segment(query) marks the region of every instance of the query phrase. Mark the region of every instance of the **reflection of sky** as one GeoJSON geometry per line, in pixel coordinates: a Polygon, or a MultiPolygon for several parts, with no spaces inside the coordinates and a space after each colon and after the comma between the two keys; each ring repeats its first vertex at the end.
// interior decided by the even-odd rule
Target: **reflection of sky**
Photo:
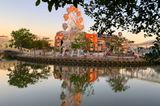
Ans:
{"type": "Polygon", "coordinates": [[[129,84],[130,88],[124,92],[116,93],[113,92],[111,88],[106,81],[106,79],[105,77],[101,77],[99,81],[100,82],[95,82],[94,87],[95,93],[96,94],[90,97],[85,96],[83,99],[83,106],[97,106],[98,103],[98,106],[159,106],[160,104],[160,103],[159,99],[160,95],[158,92],[160,85],[154,83],[154,84],[147,82],[139,80],[133,79],[129,80],[127,84],[128,86],[129,84]]]}
{"type": "MultiPolygon", "coordinates": [[[[60,30],[62,30],[62,22],[64,22],[63,17],[64,12],[65,14],[65,9],[60,8],[58,11],[53,10],[51,13],[49,13],[47,8],[47,4],[43,3],[39,5],[41,6],[36,7],[35,5],[35,1],[37,0],[0,0],[1,1],[0,6],[0,35],[10,35],[11,31],[16,30],[23,27],[30,29],[32,33],[34,33],[41,36],[47,36],[53,38],[54,38],[55,33],[60,30]]],[[[141,33],[137,35],[131,34],[132,33],[123,32],[123,35],[129,39],[133,40],[137,42],[141,42],[152,39],[154,38],[150,38],[144,39],[143,33],[141,33]]],[[[83,14],[85,27],[85,31],[88,31],[90,26],[94,23],[92,19],[91,19],[87,16],[83,14]]],[[[118,32],[117,30],[116,34],[118,32]]]]}

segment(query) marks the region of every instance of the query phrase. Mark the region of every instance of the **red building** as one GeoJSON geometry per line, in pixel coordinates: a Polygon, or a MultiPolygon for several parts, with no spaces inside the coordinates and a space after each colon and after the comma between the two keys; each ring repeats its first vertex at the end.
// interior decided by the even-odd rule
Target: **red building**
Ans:
{"type": "Polygon", "coordinates": [[[88,49],[90,50],[88,51],[96,51],[97,46],[98,38],[97,34],[90,34],[86,33],[85,36],[87,39],[91,40],[92,43],[90,45],[88,49]]]}

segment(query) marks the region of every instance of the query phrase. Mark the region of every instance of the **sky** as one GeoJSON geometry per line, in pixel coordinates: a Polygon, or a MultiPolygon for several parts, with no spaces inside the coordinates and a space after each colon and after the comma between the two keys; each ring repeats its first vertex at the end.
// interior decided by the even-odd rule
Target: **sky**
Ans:
{"type": "MultiPolygon", "coordinates": [[[[66,8],[70,6],[68,5],[64,8],[60,8],[57,10],[54,9],[54,6],[52,12],[50,12],[49,13],[48,8],[46,3],[41,3],[37,8],[35,5],[35,1],[37,0],[0,0],[0,35],[5,35],[10,36],[10,34],[13,30],[17,30],[21,28],[25,28],[30,29],[31,32],[39,36],[49,37],[54,40],[54,36],[55,36],[57,32],[62,30],[62,24],[65,22],[62,15],[66,13],[66,8]]],[[[143,33],[138,34],[136,35],[125,31],[121,33],[123,34],[122,35],[128,39],[131,40],[135,41],[135,43],[139,43],[150,40],[152,40],[156,37],[150,37],[144,38],[143,33]]],[[[80,8],[82,15],[84,19],[84,23],[85,29],[83,30],[90,33],[94,33],[91,31],[90,32],[90,28],[94,23],[93,19],[84,14],[83,8],[80,8]]],[[[114,33],[116,34],[120,31],[118,30],[114,33]]]]}

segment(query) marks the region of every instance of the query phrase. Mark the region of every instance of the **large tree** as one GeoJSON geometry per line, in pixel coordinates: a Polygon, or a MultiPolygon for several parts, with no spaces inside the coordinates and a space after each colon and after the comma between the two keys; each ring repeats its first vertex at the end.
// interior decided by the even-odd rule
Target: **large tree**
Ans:
{"type": "Polygon", "coordinates": [[[160,35],[160,1],[158,0],[102,0],[96,0],[88,2],[84,5],[85,11],[86,14],[94,19],[95,22],[91,29],[100,33],[101,34],[115,31],[112,29],[117,29],[121,28],[123,30],[127,30],[131,32],[136,34],[142,31],[147,35],[151,36],[152,35],[160,35]]]}
{"type": "Polygon", "coordinates": [[[57,9],[60,7],[64,7],[67,4],[73,4],[76,6],[79,4],[83,6],[87,15],[94,19],[95,22],[91,29],[100,33],[101,34],[106,32],[107,33],[111,33],[115,31],[112,29],[117,29],[121,28],[121,29],[130,31],[131,32],[136,34],[140,32],[144,32],[145,34],[150,36],[153,35],[160,35],[160,0],[41,0],[37,0],[36,5],[39,5],[41,1],[48,3],[48,7],[49,11],[51,11],[53,6],[57,9]]]}
{"type": "Polygon", "coordinates": [[[27,48],[28,49],[32,48],[32,43],[35,38],[35,35],[31,33],[28,29],[22,28],[21,29],[14,31],[12,31],[11,35],[12,39],[10,41],[11,45],[10,43],[10,46],[14,46],[14,47],[19,49],[22,50],[22,48],[27,48]]]}

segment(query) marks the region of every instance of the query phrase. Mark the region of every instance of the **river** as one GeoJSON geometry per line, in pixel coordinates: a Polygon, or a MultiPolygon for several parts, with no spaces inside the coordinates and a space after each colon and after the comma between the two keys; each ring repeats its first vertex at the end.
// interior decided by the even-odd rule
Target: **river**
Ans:
{"type": "Polygon", "coordinates": [[[12,61],[8,62],[0,62],[0,106],[160,106],[160,66],[148,67],[94,67],[62,66],[41,64],[36,64],[24,62],[16,61],[12,61]]]}

